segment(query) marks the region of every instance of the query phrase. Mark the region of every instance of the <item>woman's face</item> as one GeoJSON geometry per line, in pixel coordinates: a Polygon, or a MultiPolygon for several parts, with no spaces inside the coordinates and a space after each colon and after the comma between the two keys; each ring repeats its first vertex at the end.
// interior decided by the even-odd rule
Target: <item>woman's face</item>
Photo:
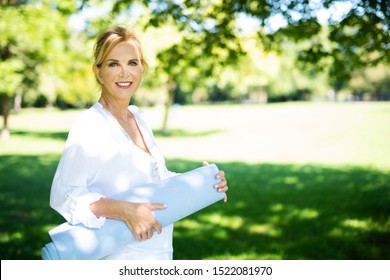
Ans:
{"type": "Polygon", "coordinates": [[[115,99],[130,99],[138,88],[141,82],[143,67],[141,63],[141,54],[139,49],[133,40],[120,42],[110,52],[105,60],[99,68],[95,68],[94,70],[102,86],[102,94],[109,96],[115,99]]]}

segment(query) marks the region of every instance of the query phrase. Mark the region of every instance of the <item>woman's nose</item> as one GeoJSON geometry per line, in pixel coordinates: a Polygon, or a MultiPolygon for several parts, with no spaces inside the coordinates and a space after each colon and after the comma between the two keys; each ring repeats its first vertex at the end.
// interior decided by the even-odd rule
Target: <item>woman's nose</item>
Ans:
{"type": "Polygon", "coordinates": [[[129,77],[129,74],[126,68],[126,67],[121,66],[121,68],[120,77],[125,78],[129,77]]]}

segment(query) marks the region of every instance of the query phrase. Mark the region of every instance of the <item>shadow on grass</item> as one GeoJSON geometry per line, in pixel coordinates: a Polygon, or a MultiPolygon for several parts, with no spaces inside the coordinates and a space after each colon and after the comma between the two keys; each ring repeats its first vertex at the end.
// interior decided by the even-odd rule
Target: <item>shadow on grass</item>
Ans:
{"type": "MultiPolygon", "coordinates": [[[[389,175],[377,170],[352,167],[334,168],[312,165],[286,165],[264,164],[250,165],[239,162],[218,164],[226,172],[229,185],[228,204],[218,203],[176,224],[174,241],[175,259],[390,259],[390,186],[389,175]]],[[[182,171],[196,167],[194,163],[172,160],[167,163],[172,168],[177,167],[182,171]]]]}
{"type": "Polygon", "coordinates": [[[41,156],[0,156],[0,229],[0,253],[1,259],[40,259],[40,248],[42,244],[50,241],[47,231],[50,227],[63,222],[63,219],[48,206],[50,185],[59,157],[52,155],[43,155],[41,156]]]}
{"type": "MultiPolygon", "coordinates": [[[[219,202],[175,224],[174,243],[174,259],[390,259],[390,196],[389,175],[379,170],[353,167],[333,168],[315,165],[246,164],[239,162],[218,164],[220,168],[226,171],[230,188],[228,203],[219,202]]],[[[48,204],[50,185],[60,156],[54,155],[40,156],[0,156],[0,259],[40,259],[40,248],[50,241],[47,231],[64,221],[48,204]]],[[[191,162],[178,159],[167,160],[168,167],[174,171],[183,172],[199,166],[197,162],[191,162]]]]}
{"type": "Polygon", "coordinates": [[[68,131],[44,131],[46,132],[38,131],[28,131],[16,130],[12,130],[11,133],[13,135],[27,137],[40,138],[44,138],[56,140],[60,140],[64,141],[66,140],[68,135],[68,131]]]}

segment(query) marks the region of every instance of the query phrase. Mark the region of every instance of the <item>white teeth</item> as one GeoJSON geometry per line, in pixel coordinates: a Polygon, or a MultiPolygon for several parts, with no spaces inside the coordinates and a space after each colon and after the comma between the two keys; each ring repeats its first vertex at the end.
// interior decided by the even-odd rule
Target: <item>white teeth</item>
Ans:
{"type": "Polygon", "coordinates": [[[126,87],[130,85],[132,83],[128,82],[118,82],[117,84],[122,87],[126,87]]]}

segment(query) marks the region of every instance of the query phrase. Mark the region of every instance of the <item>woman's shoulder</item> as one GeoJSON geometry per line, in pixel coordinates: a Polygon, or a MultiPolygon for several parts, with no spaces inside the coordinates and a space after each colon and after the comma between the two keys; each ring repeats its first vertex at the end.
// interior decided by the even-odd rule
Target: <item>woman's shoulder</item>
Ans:
{"type": "Polygon", "coordinates": [[[74,124],[89,124],[89,122],[93,122],[93,123],[102,118],[103,118],[103,116],[102,112],[103,108],[100,104],[101,103],[97,102],[90,107],[82,112],[74,124]]]}
{"type": "Polygon", "coordinates": [[[97,102],[94,104],[89,108],[82,112],[75,122],[73,124],[71,128],[71,131],[76,132],[83,134],[101,131],[104,127],[104,123],[106,122],[104,114],[103,114],[101,105],[97,102]]]}
{"type": "Polygon", "coordinates": [[[66,142],[66,146],[68,150],[76,148],[78,152],[79,151],[83,151],[91,155],[93,154],[95,155],[101,153],[101,148],[108,134],[109,134],[107,128],[106,121],[104,121],[104,117],[97,106],[93,105],[81,113],[70,129],[66,142]]]}

